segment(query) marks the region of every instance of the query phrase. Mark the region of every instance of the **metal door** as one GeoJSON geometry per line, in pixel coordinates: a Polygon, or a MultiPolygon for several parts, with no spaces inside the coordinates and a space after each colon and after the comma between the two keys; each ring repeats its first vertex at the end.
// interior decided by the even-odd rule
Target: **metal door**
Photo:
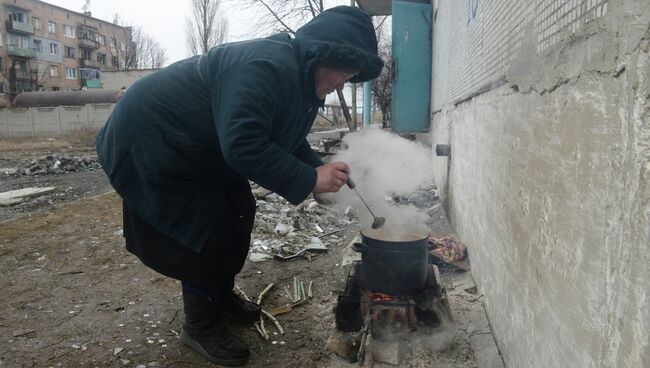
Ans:
{"type": "Polygon", "coordinates": [[[393,38],[392,48],[394,64],[392,110],[392,124],[394,132],[407,133],[428,132],[430,124],[431,83],[432,37],[432,5],[430,1],[404,0],[392,0],[392,14],[393,38]]]}

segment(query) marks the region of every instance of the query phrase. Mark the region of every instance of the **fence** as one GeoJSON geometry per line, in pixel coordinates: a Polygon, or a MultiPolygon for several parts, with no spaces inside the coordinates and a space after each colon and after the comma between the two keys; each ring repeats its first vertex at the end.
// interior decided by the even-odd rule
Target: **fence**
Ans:
{"type": "Polygon", "coordinates": [[[4,138],[17,137],[27,137],[59,135],[81,129],[99,129],[105,124],[115,105],[113,104],[94,104],[96,105],[76,106],[42,107],[37,107],[17,109],[10,109],[6,108],[0,109],[0,137],[4,138]]]}

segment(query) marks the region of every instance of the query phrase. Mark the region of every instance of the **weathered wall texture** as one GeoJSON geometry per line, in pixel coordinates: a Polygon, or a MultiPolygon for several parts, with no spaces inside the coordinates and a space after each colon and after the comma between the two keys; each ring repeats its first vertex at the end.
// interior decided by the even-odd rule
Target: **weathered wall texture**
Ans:
{"type": "Polygon", "coordinates": [[[0,138],[39,136],[54,136],[72,132],[76,130],[87,129],[99,129],[103,127],[114,108],[115,104],[96,104],[98,105],[75,106],[43,107],[36,107],[21,109],[10,109],[4,108],[0,109],[0,138]]]}
{"type": "MultiPolygon", "coordinates": [[[[646,0],[609,0],[607,14],[581,26],[576,32],[568,33],[554,46],[539,51],[539,39],[532,24],[525,25],[520,51],[506,64],[498,86],[463,102],[441,104],[432,119],[432,144],[452,144],[452,159],[435,158],[434,170],[454,226],[461,237],[468,243],[474,275],[484,296],[490,320],[508,368],[620,367],[625,368],[650,367],[650,3],[646,0]]],[[[447,39],[457,34],[445,17],[454,18],[458,12],[466,12],[469,1],[440,1],[434,39],[434,79],[452,68],[443,55],[454,45],[447,39]]]]}

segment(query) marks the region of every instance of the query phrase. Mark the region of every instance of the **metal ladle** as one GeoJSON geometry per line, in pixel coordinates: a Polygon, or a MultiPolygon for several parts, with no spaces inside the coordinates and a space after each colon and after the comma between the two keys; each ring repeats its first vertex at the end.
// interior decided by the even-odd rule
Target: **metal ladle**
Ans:
{"type": "Polygon", "coordinates": [[[356,189],[356,184],[349,176],[346,182],[346,183],[350,189],[352,189],[357,195],[361,200],[370,213],[373,217],[373,222],[371,226],[374,229],[378,229],[382,227],[385,223],[385,218],[381,217],[376,217],[363,198],[356,189]]]}

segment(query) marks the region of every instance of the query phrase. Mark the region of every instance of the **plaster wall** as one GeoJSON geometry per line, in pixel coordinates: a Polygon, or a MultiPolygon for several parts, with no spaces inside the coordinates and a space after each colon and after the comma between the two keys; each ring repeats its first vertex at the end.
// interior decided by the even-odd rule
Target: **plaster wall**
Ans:
{"type": "MultiPolygon", "coordinates": [[[[431,144],[452,144],[452,159],[434,157],[434,172],[453,226],[468,245],[474,276],[485,301],[489,318],[507,368],[586,367],[650,367],[650,165],[650,3],[646,0],[609,0],[607,15],[583,25],[576,33],[567,34],[555,45],[540,52],[532,23],[524,26],[523,42],[490,89],[458,102],[442,104],[432,117],[431,144]]],[[[441,90],[435,79],[453,67],[440,56],[449,51],[452,22],[445,22],[445,17],[455,18],[462,2],[440,1],[434,34],[434,89],[441,90]]]]}

